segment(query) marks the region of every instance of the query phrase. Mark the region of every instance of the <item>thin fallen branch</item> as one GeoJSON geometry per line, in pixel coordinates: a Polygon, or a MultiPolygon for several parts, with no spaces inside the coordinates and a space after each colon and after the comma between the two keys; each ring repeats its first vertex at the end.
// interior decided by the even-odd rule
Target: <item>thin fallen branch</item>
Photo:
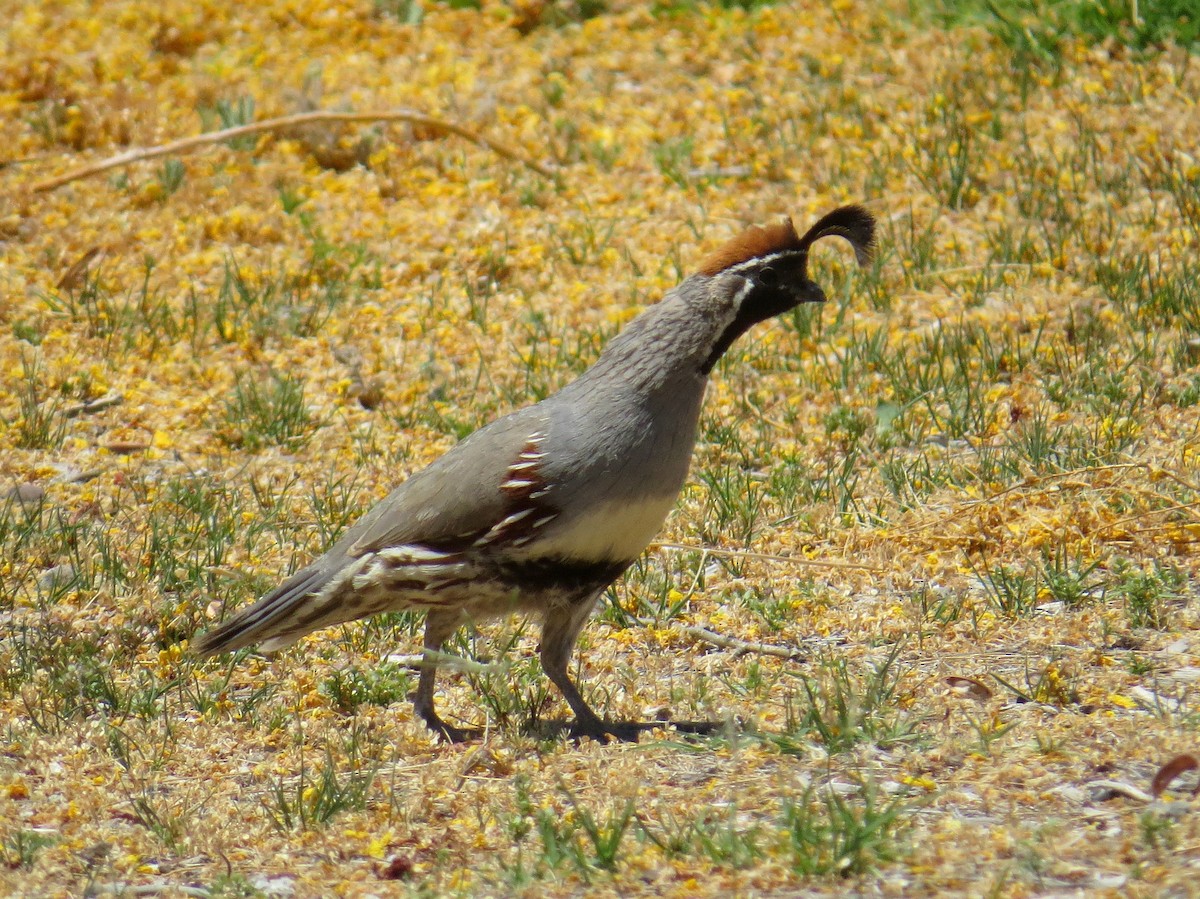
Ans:
{"type": "MultiPolygon", "coordinates": [[[[697,626],[670,622],[669,626],[690,637],[721,648],[733,650],[737,656],[751,653],[789,659],[803,658],[806,654],[798,648],[748,641],[728,636],[697,626]]],[[[445,652],[431,654],[439,668],[443,670],[457,671],[469,674],[483,674],[500,670],[504,667],[504,662],[484,664],[445,652]]],[[[394,654],[385,657],[385,661],[409,670],[420,671],[425,667],[425,656],[421,654],[394,654]]],[[[659,623],[651,619],[634,617],[630,619],[644,628],[660,627],[659,623]]]]}
{"type": "MultiPolygon", "coordinates": [[[[1123,518],[1102,527],[1104,531],[1112,531],[1132,523],[1155,515],[1179,512],[1187,513],[1193,520],[1200,520],[1200,512],[1196,509],[1200,505],[1200,501],[1179,504],[1157,509],[1153,509],[1123,518]]],[[[1136,532],[1143,533],[1173,527],[1173,524],[1167,523],[1156,528],[1142,529],[1136,532]]],[[[1161,494],[1152,493],[1148,496],[1158,499],[1164,499],[1161,494]]]]}
{"type": "MultiPolygon", "coordinates": [[[[677,622],[669,622],[668,626],[690,637],[720,648],[734,650],[736,657],[751,653],[789,659],[803,659],[806,654],[797,647],[789,647],[744,640],[715,632],[699,626],[681,624],[677,622]]],[[[659,627],[659,623],[649,619],[634,617],[633,621],[646,628],[659,627]]]]}
{"type": "Polygon", "coordinates": [[[731,550],[682,544],[660,542],[651,544],[651,548],[655,548],[676,551],[694,551],[709,555],[747,559],[822,568],[863,570],[883,574],[883,569],[867,564],[833,560],[816,560],[797,557],[740,550],[731,550]]]}
{"type": "MultiPolygon", "coordinates": [[[[1138,462],[1116,463],[1110,465],[1085,467],[1030,477],[1020,483],[1012,485],[987,496],[965,501],[955,508],[946,511],[937,519],[936,526],[942,530],[949,521],[971,512],[982,506],[997,503],[1007,496],[1016,492],[1036,491],[1046,486],[1050,482],[1055,482],[1083,475],[1134,469],[1150,470],[1148,463],[1138,462]]],[[[910,536],[925,533],[933,527],[924,523],[919,523],[906,528],[895,530],[896,535],[910,536]]],[[[1091,485],[1079,485],[1080,490],[1091,485]]]]}
{"type": "Polygon", "coordinates": [[[134,149],[36,184],[31,188],[35,192],[47,192],[74,181],[137,162],[164,156],[184,153],[202,147],[247,135],[284,130],[307,124],[338,122],[345,123],[404,122],[455,135],[491,150],[501,156],[518,162],[546,178],[557,180],[556,173],[522,152],[453,121],[434,117],[411,111],[361,112],[312,111],[273,118],[202,134],[151,147],[134,149]]]}
{"type": "Polygon", "coordinates": [[[1191,481],[1168,469],[1155,466],[1155,467],[1148,469],[1151,475],[1160,475],[1196,493],[1200,493],[1200,486],[1191,481]]]}
{"type": "MultiPolygon", "coordinates": [[[[447,652],[431,652],[428,657],[443,671],[456,671],[468,674],[485,674],[499,671],[505,666],[505,662],[482,663],[447,652]]],[[[393,654],[385,657],[384,661],[400,667],[415,671],[424,670],[427,657],[423,654],[393,654]]]]}
{"type": "Polygon", "coordinates": [[[85,414],[93,414],[124,402],[124,394],[110,393],[94,400],[93,400],[66,408],[62,412],[63,417],[72,418],[85,414]]]}

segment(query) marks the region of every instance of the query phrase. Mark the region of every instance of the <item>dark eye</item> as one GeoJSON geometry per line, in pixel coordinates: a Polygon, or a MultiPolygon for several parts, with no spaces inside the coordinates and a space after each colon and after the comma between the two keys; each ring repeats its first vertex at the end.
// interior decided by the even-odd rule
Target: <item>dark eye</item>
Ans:
{"type": "Polygon", "coordinates": [[[773,287],[778,285],[779,281],[779,274],[777,270],[769,265],[760,270],[758,278],[760,284],[767,287],[773,287]]]}

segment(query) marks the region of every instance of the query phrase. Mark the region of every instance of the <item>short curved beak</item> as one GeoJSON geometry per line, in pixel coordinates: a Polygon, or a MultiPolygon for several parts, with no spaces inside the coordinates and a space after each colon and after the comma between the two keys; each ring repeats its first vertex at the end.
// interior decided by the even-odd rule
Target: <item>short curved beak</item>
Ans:
{"type": "Polygon", "coordinates": [[[798,303],[823,303],[828,300],[824,292],[816,283],[806,279],[797,288],[795,293],[798,303]]]}

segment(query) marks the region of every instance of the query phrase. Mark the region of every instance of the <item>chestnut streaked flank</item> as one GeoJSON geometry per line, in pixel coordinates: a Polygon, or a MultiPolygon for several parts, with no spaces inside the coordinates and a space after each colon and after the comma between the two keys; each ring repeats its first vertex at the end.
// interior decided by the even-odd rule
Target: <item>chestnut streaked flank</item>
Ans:
{"type": "Polygon", "coordinates": [[[849,205],[830,212],[800,236],[789,220],[748,230],[716,251],[698,270],[614,336],[591,368],[556,394],[484,426],[395,489],[319,557],[255,603],[198,640],[198,651],[208,655],[258,644],[265,650],[280,649],[314,630],[384,612],[415,608],[427,612],[424,645],[426,656],[415,697],[415,712],[445,740],[465,740],[472,732],[444,722],[435,711],[436,654],[456,628],[468,621],[522,611],[542,615],[540,662],[575,714],[573,735],[636,740],[638,724],[605,722],[590,708],[567,673],[578,634],[603,590],[636,560],[660,528],[686,479],[709,372],[735,339],[756,323],[826,296],[806,272],[809,247],[824,236],[844,237],[853,247],[859,264],[867,264],[873,248],[874,220],[864,208],[849,205]]]}

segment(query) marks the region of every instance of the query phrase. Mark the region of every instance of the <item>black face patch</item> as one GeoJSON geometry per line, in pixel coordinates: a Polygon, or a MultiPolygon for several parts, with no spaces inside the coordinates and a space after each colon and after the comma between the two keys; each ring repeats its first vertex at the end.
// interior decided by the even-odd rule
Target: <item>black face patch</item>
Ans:
{"type": "Polygon", "coordinates": [[[729,270],[729,274],[737,274],[745,281],[742,290],[734,299],[736,306],[734,318],[719,336],[700,370],[706,375],[735,340],[755,324],[790,310],[804,302],[824,302],[824,294],[817,285],[808,279],[806,270],[807,254],[805,250],[770,255],[764,259],[742,263],[729,270]]]}
{"type": "Polygon", "coordinates": [[[859,265],[868,265],[874,251],[875,219],[862,206],[843,206],[820,218],[803,236],[797,236],[790,219],[765,227],[749,229],[723,246],[701,266],[699,274],[710,277],[738,276],[744,285],[732,298],[734,318],[718,336],[699,370],[706,375],[737,338],[755,324],[806,303],[825,302],[825,294],[807,275],[808,250],[814,242],[829,236],[841,237],[852,244],[859,265]]]}

